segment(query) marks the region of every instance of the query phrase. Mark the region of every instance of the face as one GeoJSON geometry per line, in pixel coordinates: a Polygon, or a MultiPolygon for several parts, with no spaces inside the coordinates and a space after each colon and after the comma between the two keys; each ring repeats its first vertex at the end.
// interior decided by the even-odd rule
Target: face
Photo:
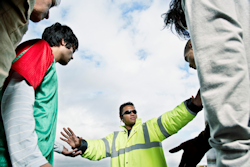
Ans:
{"type": "Polygon", "coordinates": [[[196,69],[196,67],[194,57],[193,49],[192,48],[184,55],[185,61],[189,62],[189,66],[194,69],[196,69]]]}
{"type": "MultiPolygon", "coordinates": [[[[127,125],[130,126],[135,124],[137,118],[137,114],[135,114],[132,112],[129,114],[125,114],[122,116],[122,120],[126,126],[127,125]]],[[[135,110],[134,106],[130,105],[126,105],[128,106],[123,107],[123,111],[122,114],[127,111],[129,110],[132,111],[130,110],[135,110]]]]}
{"type": "Polygon", "coordinates": [[[31,20],[34,22],[38,22],[44,19],[44,18],[48,19],[49,17],[49,10],[52,6],[52,0],[36,0],[33,10],[31,14],[30,19],[31,20]]]}
{"type": "Polygon", "coordinates": [[[60,58],[58,62],[62,65],[67,65],[72,58],[73,60],[73,48],[72,46],[69,50],[65,45],[63,47],[61,44],[60,53],[60,58]]]}

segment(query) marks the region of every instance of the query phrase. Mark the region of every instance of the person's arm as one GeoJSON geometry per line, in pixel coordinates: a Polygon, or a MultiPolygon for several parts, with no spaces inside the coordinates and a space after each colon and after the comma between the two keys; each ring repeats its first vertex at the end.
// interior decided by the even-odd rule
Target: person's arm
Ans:
{"type": "Polygon", "coordinates": [[[62,154],[64,147],[63,145],[55,141],[54,144],[54,152],[56,152],[60,154],[62,154]]]}
{"type": "Polygon", "coordinates": [[[60,154],[62,154],[66,156],[69,156],[74,157],[81,154],[81,152],[77,152],[76,153],[77,149],[74,149],[70,151],[64,146],[61,144],[57,142],[55,142],[54,145],[54,152],[56,152],[60,154]]]}
{"type": "Polygon", "coordinates": [[[249,108],[250,94],[249,82],[250,60],[250,52],[249,48],[250,44],[249,36],[250,32],[250,24],[249,19],[250,4],[249,0],[211,0],[207,1],[193,0],[182,0],[186,20],[191,39],[194,52],[195,60],[199,78],[203,103],[206,114],[206,119],[209,124],[211,137],[209,141],[211,146],[217,150],[217,166],[249,166],[250,163],[249,152],[250,139],[249,141],[250,132],[248,126],[250,106],[249,108]]]}
{"type": "Polygon", "coordinates": [[[152,120],[147,121],[147,125],[150,126],[154,127],[155,131],[157,134],[160,140],[161,141],[172,135],[176,133],[189,122],[195,117],[200,110],[202,110],[202,105],[200,97],[200,91],[198,91],[196,96],[195,98],[193,97],[183,102],[172,110],[165,113],[160,116],[161,117],[150,119],[152,120]]]}
{"type": "Polygon", "coordinates": [[[183,149],[184,152],[183,152],[181,161],[179,165],[179,167],[192,167],[197,165],[201,160],[205,154],[211,147],[209,144],[208,140],[210,136],[210,133],[208,124],[207,123],[205,130],[203,131],[196,137],[183,143],[176,147],[170,150],[169,152],[174,153],[179,151],[183,149]]]}
{"type": "Polygon", "coordinates": [[[75,153],[79,153],[83,154],[81,156],[85,158],[87,158],[91,160],[99,160],[111,156],[111,149],[114,133],[109,134],[108,136],[102,139],[92,140],[90,140],[79,138],[75,135],[73,131],[69,128],[68,129],[64,128],[65,134],[62,131],[61,133],[65,138],[60,137],[62,138],[60,139],[68,143],[73,149],[77,148],[79,150],[75,153]]]}
{"type": "Polygon", "coordinates": [[[35,120],[33,114],[33,107],[35,95],[33,87],[28,84],[21,75],[16,72],[14,72],[11,77],[11,79],[3,95],[1,106],[1,111],[4,127],[6,134],[7,143],[11,161],[12,166],[29,166],[34,167],[41,166],[46,164],[46,166],[51,166],[42,154],[37,144],[38,139],[35,130],[35,120]]]}

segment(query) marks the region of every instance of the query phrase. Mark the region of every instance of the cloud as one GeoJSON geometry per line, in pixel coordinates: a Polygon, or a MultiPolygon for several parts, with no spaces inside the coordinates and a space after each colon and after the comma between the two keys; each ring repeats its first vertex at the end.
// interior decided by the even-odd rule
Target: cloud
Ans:
{"type": "MultiPolygon", "coordinates": [[[[60,6],[51,9],[50,14],[50,18],[39,23],[30,23],[28,31],[22,41],[41,37],[44,28],[58,22],[70,26],[79,40],[79,49],[74,55],[74,59],[66,66],[57,65],[57,71],[59,83],[59,105],[56,140],[62,143],[59,139],[61,131],[63,127],[71,127],[77,135],[89,139],[98,139],[106,136],[113,131],[120,130],[119,107],[122,103],[130,101],[134,103],[138,112],[138,116],[144,121],[157,117],[172,109],[183,101],[191,97],[196,95],[199,85],[196,71],[189,69],[183,57],[183,52],[186,41],[182,41],[168,30],[163,28],[164,24],[161,15],[168,10],[169,1],[159,0],[97,0],[93,1],[83,0],[72,0],[70,1],[62,1],[60,6]]],[[[179,132],[164,141],[163,146],[168,166],[178,166],[182,153],[170,154],[168,150],[193,137],[201,131],[204,127],[203,110],[196,118],[179,132]]],[[[106,166],[110,166],[110,158],[97,162],[93,162],[80,157],[74,158],[66,158],[61,155],[55,154],[55,166],[78,166],[82,165],[99,167],[106,166]]]]}

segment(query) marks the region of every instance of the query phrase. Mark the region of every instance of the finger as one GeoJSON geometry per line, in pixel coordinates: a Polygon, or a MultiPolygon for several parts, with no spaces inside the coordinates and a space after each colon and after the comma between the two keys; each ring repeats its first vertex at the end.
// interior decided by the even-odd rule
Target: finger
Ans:
{"type": "Polygon", "coordinates": [[[62,132],[61,133],[64,137],[68,139],[70,137],[68,136],[62,132]]]}
{"type": "Polygon", "coordinates": [[[183,150],[182,145],[180,145],[168,151],[171,153],[174,153],[180,151],[182,148],[183,150]]]}
{"type": "Polygon", "coordinates": [[[68,154],[71,154],[75,152],[75,150],[71,150],[73,151],[69,151],[68,154]]]}
{"type": "Polygon", "coordinates": [[[64,139],[65,138],[60,137],[60,139],[68,143],[69,144],[68,140],[64,139]]]}
{"type": "Polygon", "coordinates": [[[68,129],[73,136],[75,136],[74,132],[68,127],[68,129]]]}
{"type": "Polygon", "coordinates": [[[70,132],[65,128],[63,128],[65,132],[66,132],[68,136],[72,136],[70,132]]]}
{"type": "Polygon", "coordinates": [[[81,155],[82,153],[82,151],[80,150],[78,151],[77,152],[72,154],[72,157],[74,157],[78,155],[81,155]]]}

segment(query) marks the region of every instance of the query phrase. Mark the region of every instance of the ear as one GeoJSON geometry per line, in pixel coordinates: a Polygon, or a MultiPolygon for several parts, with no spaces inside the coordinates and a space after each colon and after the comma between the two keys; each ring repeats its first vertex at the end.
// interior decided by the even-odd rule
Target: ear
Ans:
{"type": "Polygon", "coordinates": [[[60,43],[63,47],[64,45],[65,47],[66,43],[63,38],[60,43]]]}

